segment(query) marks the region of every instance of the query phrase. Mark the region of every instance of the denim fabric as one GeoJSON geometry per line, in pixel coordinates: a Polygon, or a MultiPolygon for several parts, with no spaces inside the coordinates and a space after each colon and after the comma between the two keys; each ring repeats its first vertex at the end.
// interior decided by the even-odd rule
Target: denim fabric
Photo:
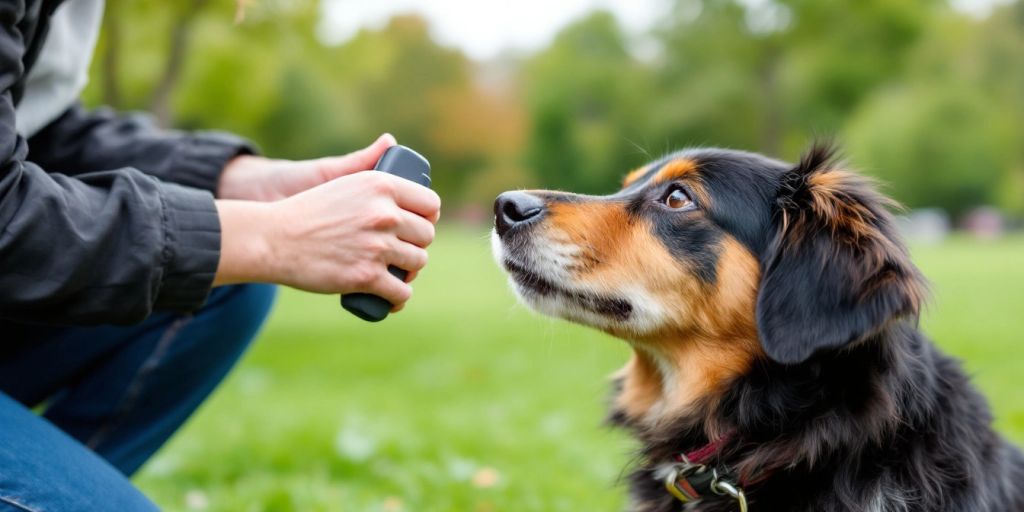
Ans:
{"type": "Polygon", "coordinates": [[[155,508],[127,479],[177,430],[229,371],[259,330],[272,305],[275,287],[267,285],[243,285],[214,289],[207,304],[194,314],[157,313],[141,324],[130,327],[57,327],[0,321],[0,511],[151,510],[155,508]],[[29,409],[38,407],[42,409],[42,418],[29,409]]]}

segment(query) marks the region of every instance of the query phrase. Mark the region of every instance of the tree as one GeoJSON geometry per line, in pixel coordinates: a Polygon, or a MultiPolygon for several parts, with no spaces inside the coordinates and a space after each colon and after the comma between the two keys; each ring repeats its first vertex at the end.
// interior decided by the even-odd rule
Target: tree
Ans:
{"type": "Polygon", "coordinates": [[[879,87],[896,77],[939,2],[932,0],[848,0],[824,2],[809,0],[769,0],[757,3],[734,0],[676,0],[674,13],[659,33],[666,54],[658,78],[663,103],[658,129],[683,144],[716,144],[752,149],[779,156],[794,156],[814,134],[838,133],[852,112],[879,87]]]}
{"type": "Polygon", "coordinates": [[[633,59],[627,50],[625,39],[613,16],[606,12],[595,12],[562,30],[551,45],[527,63],[524,73],[531,127],[527,155],[528,163],[541,186],[571,189],[583,192],[607,192],[615,188],[624,173],[652,157],[639,149],[635,141],[647,139],[647,121],[650,111],[647,70],[633,59]]]}
{"type": "Polygon", "coordinates": [[[272,157],[307,158],[352,151],[387,130],[432,160],[436,186],[450,207],[471,198],[487,203],[501,187],[537,186],[595,193],[613,191],[624,173],[671,150],[696,145],[730,146],[793,159],[814,135],[844,135],[851,158],[893,186],[891,192],[913,206],[936,205],[958,212],[983,202],[1024,213],[1024,81],[1024,1],[1002,6],[989,18],[977,21],[951,9],[944,0],[673,0],[673,9],[652,34],[659,47],[651,58],[639,59],[631,52],[630,40],[609,13],[596,11],[566,26],[548,47],[529,55],[480,64],[432,40],[427,22],[415,16],[397,16],[382,28],[364,30],[340,46],[327,46],[315,36],[322,20],[316,3],[272,0],[250,3],[242,24],[234,24],[236,0],[195,0],[176,2],[110,0],[87,103],[155,111],[164,123],[183,128],[223,128],[251,138],[272,157]]]}
{"type": "Polygon", "coordinates": [[[848,131],[850,152],[864,170],[881,178],[888,185],[886,190],[909,207],[943,207],[956,216],[972,207],[991,203],[995,198],[994,192],[1007,167],[1013,142],[995,107],[969,90],[947,85],[939,87],[922,87],[915,85],[892,90],[877,96],[854,119],[848,131]]]}
{"type": "Polygon", "coordinates": [[[930,23],[927,35],[915,46],[899,85],[881,92],[858,112],[848,130],[852,151],[876,174],[892,184],[892,193],[911,206],[940,206],[958,214],[978,205],[999,204],[1010,210],[1021,211],[1024,206],[1024,150],[1019,143],[1024,137],[1024,38],[1024,4],[1003,7],[991,18],[978,22],[950,12],[930,23]]]}
{"type": "MultiPolygon", "coordinates": [[[[334,63],[330,72],[331,81],[351,97],[347,110],[338,113],[354,119],[356,127],[354,145],[365,143],[385,131],[393,133],[401,143],[417,149],[431,160],[433,171],[433,186],[442,196],[458,201],[470,175],[487,163],[489,157],[484,151],[487,145],[472,142],[494,136],[491,127],[465,116],[453,115],[467,106],[476,105],[486,108],[487,103],[473,76],[473,64],[461,52],[438,45],[430,36],[426,22],[418,16],[396,16],[381,30],[362,30],[351,41],[329,52],[334,63]]],[[[486,115],[486,109],[476,114],[486,115]]]]}

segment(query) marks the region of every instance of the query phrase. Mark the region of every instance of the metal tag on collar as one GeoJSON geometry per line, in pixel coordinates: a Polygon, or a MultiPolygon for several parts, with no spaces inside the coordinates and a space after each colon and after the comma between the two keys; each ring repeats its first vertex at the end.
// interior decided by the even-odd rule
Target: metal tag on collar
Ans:
{"type": "Polygon", "coordinates": [[[738,485],[718,477],[717,472],[715,472],[715,479],[712,481],[711,488],[716,494],[728,496],[736,501],[740,512],[748,512],[748,507],[744,492],[738,485]]]}

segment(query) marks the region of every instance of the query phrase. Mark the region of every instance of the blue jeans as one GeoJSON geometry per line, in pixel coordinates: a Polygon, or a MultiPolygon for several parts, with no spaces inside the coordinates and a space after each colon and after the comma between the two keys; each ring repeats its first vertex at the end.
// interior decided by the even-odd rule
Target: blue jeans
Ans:
{"type": "Polygon", "coordinates": [[[55,327],[0,321],[0,512],[18,511],[155,510],[155,506],[127,480],[176,431],[224,377],[256,335],[270,309],[276,289],[268,285],[241,285],[214,289],[205,307],[190,315],[158,313],[137,326],[55,327]],[[40,407],[41,417],[30,409],[40,407]]]}

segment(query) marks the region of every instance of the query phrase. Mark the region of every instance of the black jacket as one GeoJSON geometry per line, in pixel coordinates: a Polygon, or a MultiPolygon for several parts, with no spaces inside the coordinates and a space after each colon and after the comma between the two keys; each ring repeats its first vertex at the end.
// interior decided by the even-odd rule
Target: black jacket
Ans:
{"type": "Polygon", "coordinates": [[[87,112],[77,105],[26,141],[15,129],[15,108],[21,96],[27,74],[46,36],[47,20],[59,2],[42,0],[0,0],[0,319],[67,324],[139,322],[155,310],[191,311],[202,305],[210,289],[219,258],[220,227],[212,195],[223,166],[234,156],[253,151],[244,141],[225,134],[189,134],[160,131],[141,117],[118,117],[107,111],[87,112]]]}

